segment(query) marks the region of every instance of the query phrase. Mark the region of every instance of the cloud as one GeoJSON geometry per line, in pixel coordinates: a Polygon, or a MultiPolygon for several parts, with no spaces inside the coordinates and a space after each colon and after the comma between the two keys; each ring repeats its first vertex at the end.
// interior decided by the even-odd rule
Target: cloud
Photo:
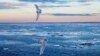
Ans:
{"type": "Polygon", "coordinates": [[[52,2],[53,3],[58,2],[62,3],[73,2],[85,2],[96,1],[100,1],[100,0],[20,0],[18,1],[30,2],[42,2],[40,3],[48,2],[52,2]]]}
{"type": "Polygon", "coordinates": [[[96,16],[93,14],[87,14],[89,13],[85,14],[69,14],[59,13],[56,13],[52,14],[45,14],[48,15],[60,16],[96,16]]]}
{"type": "Polygon", "coordinates": [[[78,2],[88,2],[93,0],[78,0],[78,2]]]}
{"type": "Polygon", "coordinates": [[[68,7],[79,6],[83,6],[92,5],[88,2],[93,2],[98,1],[100,0],[17,0],[19,1],[29,3],[36,4],[40,5],[40,7],[46,8],[50,7],[48,8],[57,7],[68,7]]]}
{"type": "Polygon", "coordinates": [[[26,6],[26,4],[22,3],[14,3],[4,2],[0,2],[0,9],[16,9],[20,7],[21,6],[26,6]]]}
{"type": "Polygon", "coordinates": [[[20,1],[31,2],[57,2],[59,0],[18,0],[20,1]]]}
{"type": "Polygon", "coordinates": [[[69,5],[40,5],[40,7],[45,8],[49,8],[58,7],[56,8],[61,7],[72,7],[69,5]]]}
{"type": "Polygon", "coordinates": [[[0,2],[0,9],[15,9],[16,7],[10,3],[0,2]]]}

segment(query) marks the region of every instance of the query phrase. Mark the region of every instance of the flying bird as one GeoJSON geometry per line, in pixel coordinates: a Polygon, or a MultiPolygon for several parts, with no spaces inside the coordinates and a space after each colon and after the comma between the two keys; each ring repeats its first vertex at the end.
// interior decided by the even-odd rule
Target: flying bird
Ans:
{"type": "Polygon", "coordinates": [[[40,56],[43,54],[47,43],[47,39],[44,38],[40,40],[41,47],[40,48],[40,56]]]}
{"type": "Polygon", "coordinates": [[[37,16],[36,15],[36,20],[34,21],[38,21],[40,15],[42,11],[39,7],[39,6],[35,4],[37,16]]]}

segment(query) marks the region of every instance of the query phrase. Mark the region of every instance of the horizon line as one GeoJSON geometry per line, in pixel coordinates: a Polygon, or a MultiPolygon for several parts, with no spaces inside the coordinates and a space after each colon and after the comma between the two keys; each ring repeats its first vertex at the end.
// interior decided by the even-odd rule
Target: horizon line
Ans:
{"type": "Polygon", "coordinates": [[[100,23],[100,22],[0,22],[0,24],[25,24],[28,23],[26,24],[35,23],[100,23]]]}

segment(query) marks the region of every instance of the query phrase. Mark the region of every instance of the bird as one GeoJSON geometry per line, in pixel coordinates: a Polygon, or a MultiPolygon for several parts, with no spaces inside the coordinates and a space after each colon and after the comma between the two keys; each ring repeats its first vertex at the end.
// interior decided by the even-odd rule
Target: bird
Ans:
{"type": "Polygon", "coordinates": [[[40,56],[43,54],[47,43],[47,39],[45,38],[41,39],[40,40],[40,45],[41,43],[40,52],[40,56]]]}
{"type": "Polygon", "coordinates": [[[37,4],[34,5],[36,9],[36,14],[37,14],[35,22],[38,21],[39,17],[42,12],[42,11],[37,4]]]}

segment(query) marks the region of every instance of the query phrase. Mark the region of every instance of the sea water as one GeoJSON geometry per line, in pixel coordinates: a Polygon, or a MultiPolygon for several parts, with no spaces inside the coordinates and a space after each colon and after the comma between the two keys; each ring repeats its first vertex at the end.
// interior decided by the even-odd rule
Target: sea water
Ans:
{"type": "Polygon", "coordinates": [[[7,24],[6,23],[2,23],[1,25],[0,23],[0,56],[39,56],[40,46],[41,46],[39,42],[40,39],[42,38],[46,38],[48,41],[46,47],[44,51],[43,56],[100,56],[100,23],[21,23],[15,24],[11,23],[7,24]],[[87,42],[91,43],[91,45],[85,44],[83,43],[89,43],[87,42]]]}

